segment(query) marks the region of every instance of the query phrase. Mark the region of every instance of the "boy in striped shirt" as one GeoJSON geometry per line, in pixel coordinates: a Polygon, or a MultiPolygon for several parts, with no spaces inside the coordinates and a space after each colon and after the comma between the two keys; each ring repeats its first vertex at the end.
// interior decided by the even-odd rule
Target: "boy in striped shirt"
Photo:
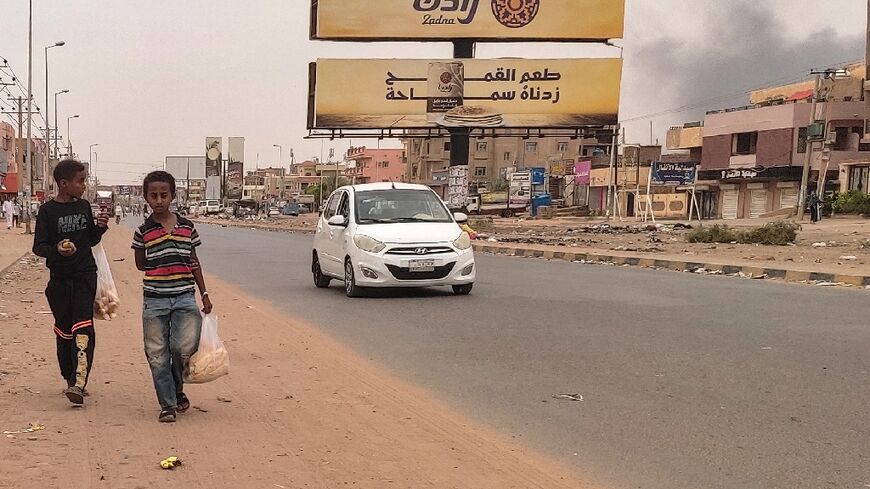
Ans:
{"type": "Polygon", "coordinates": [[[201,294],[204,313],[209,314],[213,307],[207,292],[201,268],[196,255],[196,249],[201,242],[192,222],[170,211],[170,205],[176,195],[175,177],[164,171],[155,171],[146,176],[143,183],[143,193],[152,213],[135,232],[132,245],[138,270],[146,272],[143,282],[144,299],[143,310],[143,331],[145,352],[151,371],[161,411],[159,417],[159,422],[175,422],[177,412],[185,413],[191,404],[183,390],[183,371],[189,359],[198,349],[202,318],[195,296],[197,286],[201,294]]]}

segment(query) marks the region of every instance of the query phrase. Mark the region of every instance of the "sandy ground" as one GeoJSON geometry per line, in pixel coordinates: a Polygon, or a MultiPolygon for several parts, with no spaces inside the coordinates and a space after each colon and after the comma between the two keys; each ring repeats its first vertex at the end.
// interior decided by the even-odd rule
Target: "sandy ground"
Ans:
{"type": "Polygon", "coordinates": [[[174,424],[157,423],[158,407],[142,349],[140,276],[133,268],[127,231],[113,229],[105,238],[108,256],[126,258],[111,265],[123,302],[118,320],[98,323],[95,366],[88,389],[91,393],[84,408],[73,408],[61,394],[62,384],[54,358],[54,337],[43,293],[47,274],[39,260],[31,258],[17,264],[0,279],[5,290],[14,285],[14,291],[0,296],[0,431],[9,431],[0,438],[0,488],[128,488],[175,487],[204,488],[580,488],[593,487],[564,467],[522,447],[508,437],[476,425],[434,399],[428,392],[401,382],[309,326],[294,321],[232,287],[210,278],[210,289],[232,359],[231,375],[210,384],[187,386],[194,407],[174,424]],[[160,469],[159,460],[172,455],[180,457],[185,465],[171,472],[160,469]],[[23,432],[32,423],[46,427],[43,431],[23,432]]]}
{"type": "Polygon", "coordinates": [[[8,266],[12,264],[32,247],[32,236],[23,234],[24,228],[23,226],[19,229],[6,230],[5,221],[0,229],[0,270],[4,269],[8,266]]]}

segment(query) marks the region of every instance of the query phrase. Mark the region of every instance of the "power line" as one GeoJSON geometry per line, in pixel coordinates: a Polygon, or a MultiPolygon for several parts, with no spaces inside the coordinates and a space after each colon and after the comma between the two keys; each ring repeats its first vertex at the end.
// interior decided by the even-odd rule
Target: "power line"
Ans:
{"type": "MultiPolygon", "coordinates": [[[[761,86],[746,89],[701,100],[697,102],[684,105],[622,120],[621,122],[624,123],[655,118],[665,115],[685,112],[691,110],[709,106],[720,102],[724,102],[742,96],[751,94],[752,92],[781,85],[786,85],[807,80],[806,74],[811,70],[808,69],[766,82],[761,86]]],[[[826,66],[825,68],[832,68],[857,63],[863,61],[863,58],[859,59],[844,61],[826,66]]]]}

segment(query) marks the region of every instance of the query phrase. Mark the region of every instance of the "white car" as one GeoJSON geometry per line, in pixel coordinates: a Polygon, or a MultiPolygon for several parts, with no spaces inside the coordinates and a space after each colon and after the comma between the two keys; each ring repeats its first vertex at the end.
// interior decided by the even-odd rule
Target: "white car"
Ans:
{"type": "Polygon", "coordinates": [[[442,201],[428,186],[397,183],[376,183],[339,188],[331,195],[316,227],[312,263],[313,280],[318,288],[327,288],[333,279],[342,280],[348,297],[359,297],[366,288],[451,286],[456,295],[466,295],[471,292],[476,274],[471,238],[456,223],[466,218],[463,214],[452,215],[442,201]]]}

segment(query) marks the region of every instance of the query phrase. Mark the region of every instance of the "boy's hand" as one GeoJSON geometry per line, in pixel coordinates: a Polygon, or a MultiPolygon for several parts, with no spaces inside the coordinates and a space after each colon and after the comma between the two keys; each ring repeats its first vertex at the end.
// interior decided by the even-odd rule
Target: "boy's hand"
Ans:
{"type": "Polygon", "coordinates": [[[108,219],[109,221],[108,215],[103,212],[100,212],[96,219],[96,226],[103,228],[107,228],[108,226],[108,219]]]}
{"type": "Polygon", "coordinates": [[[61,256],[68,257],[72,256],[76,253],[77,249],[75,245],[72,241],[66,239],[57,244],[57,250],[61,256]]]}
{"type": "Polygon", "coordinates": [[[213,308],[213,306],[210,300],[209,296],[206,296],[202,298],[203,305],[202,312],[205,314],[210,314],[213,308]]]}

